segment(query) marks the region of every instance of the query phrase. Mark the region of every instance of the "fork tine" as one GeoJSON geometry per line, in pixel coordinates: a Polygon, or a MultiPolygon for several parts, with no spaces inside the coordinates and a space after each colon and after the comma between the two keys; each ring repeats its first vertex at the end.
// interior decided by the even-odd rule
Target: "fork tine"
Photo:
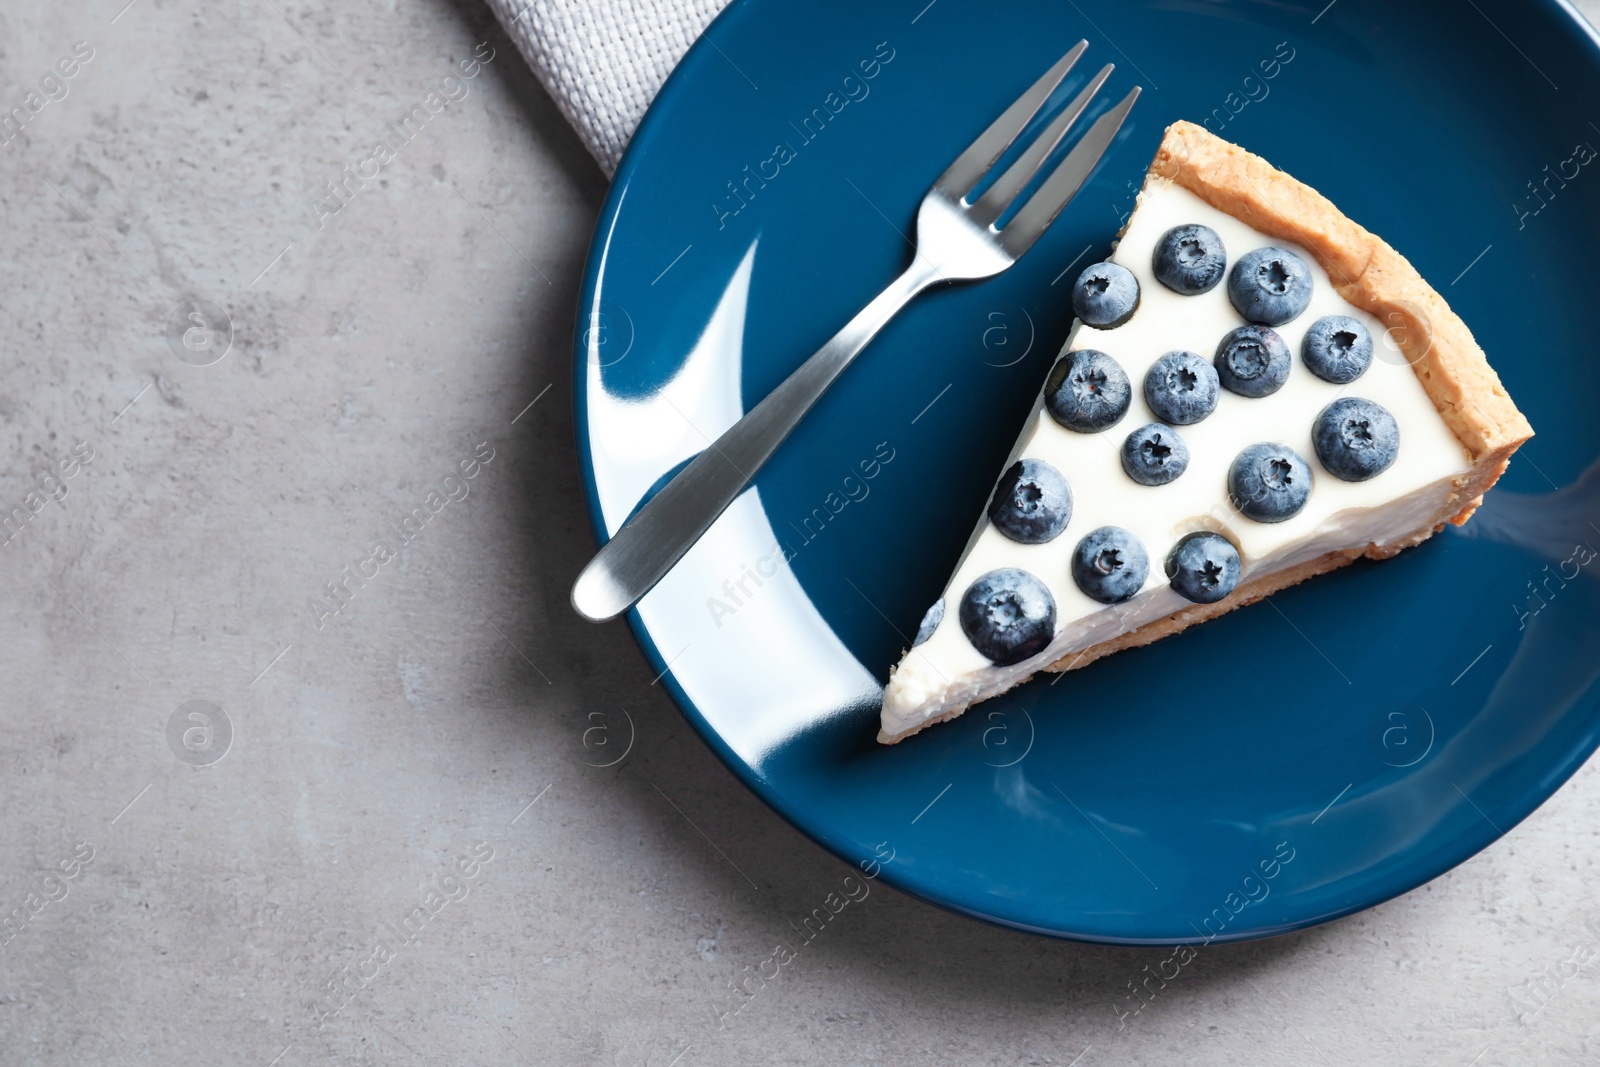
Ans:
{"type": "Polygon", "coordinates": [[[1034,141],[1031,145],[982,196],[969,213],[969,219],[980,225],[988,225],[998,218],[1017,195],[1036,174],[1050,154],[1058,145],[1089,104],[1114,69],[1113,64],[1106,64],[1069,105],[1034,141]]]}
{"type": "Polygon", "coordinates": [[[1141,92],[1141,87],[1135,87],[1115,108],[1100,117],[1043,184],[999,234],[1000,243],[1013,258],[1019,257],[1028,250],[1085,182],[1110,145],[1141,92]]]}
{"type": "Polygon", "coordinates": [[[1088,41],[1082,40],[1054,65],[1020,97],[1005,110],[936,180],[934,187],[954,199],[965,198],[975,183],[1009,147],[1027,123],[1050,96],[1088,46],[1088,41]]]}

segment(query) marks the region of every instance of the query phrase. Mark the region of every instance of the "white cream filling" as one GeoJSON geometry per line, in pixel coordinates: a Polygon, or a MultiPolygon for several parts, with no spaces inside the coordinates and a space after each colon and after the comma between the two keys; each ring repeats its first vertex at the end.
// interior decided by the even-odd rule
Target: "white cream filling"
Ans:
{"type": "Polygon", "coordinates": [[[1241,551],[1243,585],[1335,550],[1385,544],[1415,532],[1444,508],[1457,478],[1472,468],[1468,456],[1377,319],[1341,298],[1313,256],[1295,244],[1270,238],[1170,182],[1152,178],[1141,193],[1134,215],[1112,258],[1137,276],[1142,300],[1132,320],[1111,331],[1077,325],[1062,351],[1095,348],[1114,357],[1130,377],[1134,398],[1124,419],[1100,434],[1079,434],[1061,427],[1044,409],[1042,394],[1006,465],[1023,456],[1045,460],[1061,471],[1072,487],[1073,509],[1067,530],[1048,544],[1026,545],[1009,540],[983,517],[944,594],[945,616],[928,641],[910,651],[893,672],[884,695],[882,729],[891,736],[1000,693],[1064,656],[1101,643],[1191,605],[1169,588],[1163,562],[1181,536],[1204,528],[1225,534],[1241,551]],[[1175,428],[1190,449],[1190,466],[1167,486],[1139,486],[1122,469],[1119,450],[1127,434],[1157,419],[1142,398],[1142,381],[1151,363],[1168,351],[1187,348],[1210,360],[1223,336],[1245,322],[1228,301],[1226,279],[1205,295],[1183,296],[1166,289],[1151,274],[1151,251],[1169,227],[1200,222],[1220,234],[1231,266],[1241,255],[1268,244],[1290,249],[1307,262],[1314,282],[1311,304],[1298,318],[1277,328],[1294,357],[1287,382],[1276,394],[1253,400],[1222,390],[1214,413],[1195,425],[1175,428]],[[999,567],[1021,567],[1044,581],[1056,601],[1056,636],[1047,649],[1022,663],[997,668],[971,645],[959,624],[959,600],[975,578],[999,567]],[[1342,482],[1320,466],[1310,439],[1314,420],[1326,405],[1342,395],[1377,400],[1395,416],[1401,437],[1398,458],[1388,470],[1365,482],[1342,482]],[[1238,515],[1228,504],[1225,473],[1240,450],[1262,441],[1282,442],[1297,450],[1313,469],[1313,489],[1302,512],[1282,523],[1262,524],[1238,515]],[[1148,579],[1136,597],[1120,605],[1104,606],[1081,593],[1070,576],[1070,557],[1080,537],[1105,524],[1123,527],[1141,539],[1149,558],[1148,579]],[[1365,324],[1375,340],[1376,356],[1365,374],[1349,385],[1327,384],[1307,370],[1299,355],[1303,335],[1316,319],[1333,314],[1351,315],[1365,324]]]}

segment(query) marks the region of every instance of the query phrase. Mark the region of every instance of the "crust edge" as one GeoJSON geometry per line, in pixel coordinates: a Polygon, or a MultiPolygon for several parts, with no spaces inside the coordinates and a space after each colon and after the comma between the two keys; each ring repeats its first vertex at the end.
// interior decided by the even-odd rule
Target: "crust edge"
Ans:
{"type": "Polygon", "coordinates": [[[1466,325],[1406,259],[1384,241],[1348,218],[1326,197],[1252,153],[1184,120],[1169,126],[1145,180],[1168,179],[1261,232],[1304,247],[1325,268],[1341,297],[1389,325],[1388,333],[1477,467],[1500,462],[1534,434],[1531,426],[1514,403],[1466,325]]]}

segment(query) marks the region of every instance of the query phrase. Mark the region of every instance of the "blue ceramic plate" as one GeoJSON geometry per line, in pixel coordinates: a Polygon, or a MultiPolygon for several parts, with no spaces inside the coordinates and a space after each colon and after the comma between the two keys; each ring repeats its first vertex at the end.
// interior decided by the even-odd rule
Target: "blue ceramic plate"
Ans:
{"type": "Polygon", "coordinates": [[[1589,28],[1557,1],[1236,0],[779,2],[735,0],[673,73],[630,146],[597,229],[582,293],[577,344],[577,428],[594,526],[609,537],[649,491],[775,386],[907,263],[915,206],[935,175],[1012,99],[1080,37],[1091,42],[1070,89],[1106,60],[1118,65],[1103,99],[1146,90],[1105,163],[1044,239],[1014,268],[991,281],[927,293],[887,328],[705,538],[629,617],[644,651],[695,728],[754,792],[819,843],[907,892],[975,917],[1053,936],[1136,944],[1258,937],[1330,920],[1415,888],[1465,860],[1529,814],[1573,773],[1600,742],[1600,474],[1600,370],[1593,330],[1600,195],[1600,52],[1589,28]],[[1408,257],[1466,319],[1537,431],[1473,521],[1383,564],[1360,563],[1158,644],[1034,683],[892,748],[875,743],[881,684],[949,574],[1068,326],[1071,267],[1106,255],[1166,124],[1195,119],[1310,183],[1408,257]]]}

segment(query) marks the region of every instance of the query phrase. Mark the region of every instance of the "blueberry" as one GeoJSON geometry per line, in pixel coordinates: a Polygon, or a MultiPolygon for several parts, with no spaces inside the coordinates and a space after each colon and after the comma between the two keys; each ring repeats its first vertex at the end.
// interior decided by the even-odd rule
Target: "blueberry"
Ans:
{"type": "Polygon", "coordinates": [[[1316,320],[1306,332],[1302,345],[1302,358],[1309,370],[1319,378],[1334,384],[1346,384],[1359,378],[1371,364],[1374,352],[1373,340],[1367,328],[1355,318],[1333,314],[1316,320]]]}
{"type": "Polygon", "coordinates": [[[931,637],[942,621],[945,613],[945,602],[942,596],[929,607],[922,620],[913,643],[913,647],[923,644],[931,637]]]}
{"type": "Polygon", "coordinates": [[[1167,231],[1157,243],[1152,260],[1152,271],[1162,285],[1182,295],[1197,295],[1214,289],[1222,278],[1226,267],[1226,252],[1220,237],[1215,231],[1203,225],[1192,224],[1175,227],[1167,231]]]}
{"type": "Polygon", "coordinates": [[[1311,492],[1312,476],[1310,467],[1300,455],[1286,445],[1275,443],[1259,443],[1246,448],[1233,461],[1228,474],[1228,492],[1233,506],[1246,517],[1264,523],[1282,522],[1292,517],[1302,509],[1311,492]]]}
{"type": "Polygon", "coordinates": [[[1179,434],[1170,427],[1161,423],[1152,423],[1130,433],[1122,445],[1121,456],[1123,468],[1132,479],[1142,485],[1153,486],[1165,485],[1183,474],[1189,464],[1189,449],[1179,434]]]}
{"type": "Polygon", "coordinates": [[[1040,544],[1055,539],[1067,525],[1072,513],[1072,494],[1066,479],[1055,467],[1041,460],[1028,458],[1017,461],[1003,474],[996,487],[988,511],[989,519],[1001,533],[1012,540],[1027,544],[1040,544]]]}
{"type": "Polygon", "coordinates": [[[1182,350],[1166,353],[1153,363],[1144,380],[1144,396],[1148,405],[1161,421],[1174,425],[1189,425],[1203,420],[1215,409],[1219,391],[1219,376],[1214,366],[1196,353],[1182,350]]]}
{"type": "Polygon", "coordinates": [[[1228,280],[1228,295],[1234,307],[1248,322],[1276,326],[1289,322],[1305,310],[1311,298],[1313,284],[1309,268],[1299,256],[1282,248],[1266,247],[1249,252],[1235,263],[1228,280]]]}
{"type": "Polygon", "coordinates": [[[1001,568],[982,575],[969,586],[959,605],[959,620],[963,631],[976,650],[997,665],[1003,666],[1017,663],[1043,651],[1054,637],[1056,607],[1049,590],[1041,580],[1026,571],[1015,568],[1001,568]]]}
{"type": "Polygon", "coordinates": [[[1090,598],[1105,604],[1121,603],[1133,597],[1143,585],[1148,573],[1148,558],[1142,543],[1130,532],[1119,527],[1105,526],[1092,531],[1078,542],[1071,561],[1071,572],[1076,585],[1090,598]]]}
{"type": "Polygon", "coordinates": [[[1067,429],[1085,433],[1102,431],[1118,422],[1127,411],[1131,397],[1131,385],[1125,372],[1111,356],[1096,350],[1085,349],[1067,353],[1056,363],[1046,382],[1045,393],[1047,407],[1054,419],[1067,429]]]}
{"type": "Polygon", "coordinates": [[[1345,397],[1330,403],[1317,417],[1313,430],[1314,448],[1324,468],[1341,480],[1354,482],[1367,480],[1381,473],[1394,463],[1400,446],[1396,420],[1388,410],[1374,401],[1356,397],[1345,397]]]}
{"type": "Polygon", "coordinates": [[[1096,328],[1114,328],[1122,325],[1132,317],[1140,302],[1140,287],[1135,277],[1126,267],[1110,262],[1103,262],[1089,266],[1079,276],[1073,290],[1072,303],[1074,312],[1086,325],[1096,328]]]}
{"type": "Polygon", "coordinates": [[[1279,390],[1286,381],[1292,365],[1292,358],[1288,345],[1276,331],[1267,326],[1253,324],[1237,328],[1224,336],[1215,353],[1214,363],[1221,385],[1232,393],[1251,398],[1265,397],[1279,390]]]}
{"type": "Polygon", "coordinates": [[[1166,560],[1165,569],[1174,592],[1195,603],[1210,604],[1222,600],[1234,590],[1240,578],[1241,562],[1237,549],[1225,538],[1212,532],[1197,532],[1181,539],[1166,560]]]}

